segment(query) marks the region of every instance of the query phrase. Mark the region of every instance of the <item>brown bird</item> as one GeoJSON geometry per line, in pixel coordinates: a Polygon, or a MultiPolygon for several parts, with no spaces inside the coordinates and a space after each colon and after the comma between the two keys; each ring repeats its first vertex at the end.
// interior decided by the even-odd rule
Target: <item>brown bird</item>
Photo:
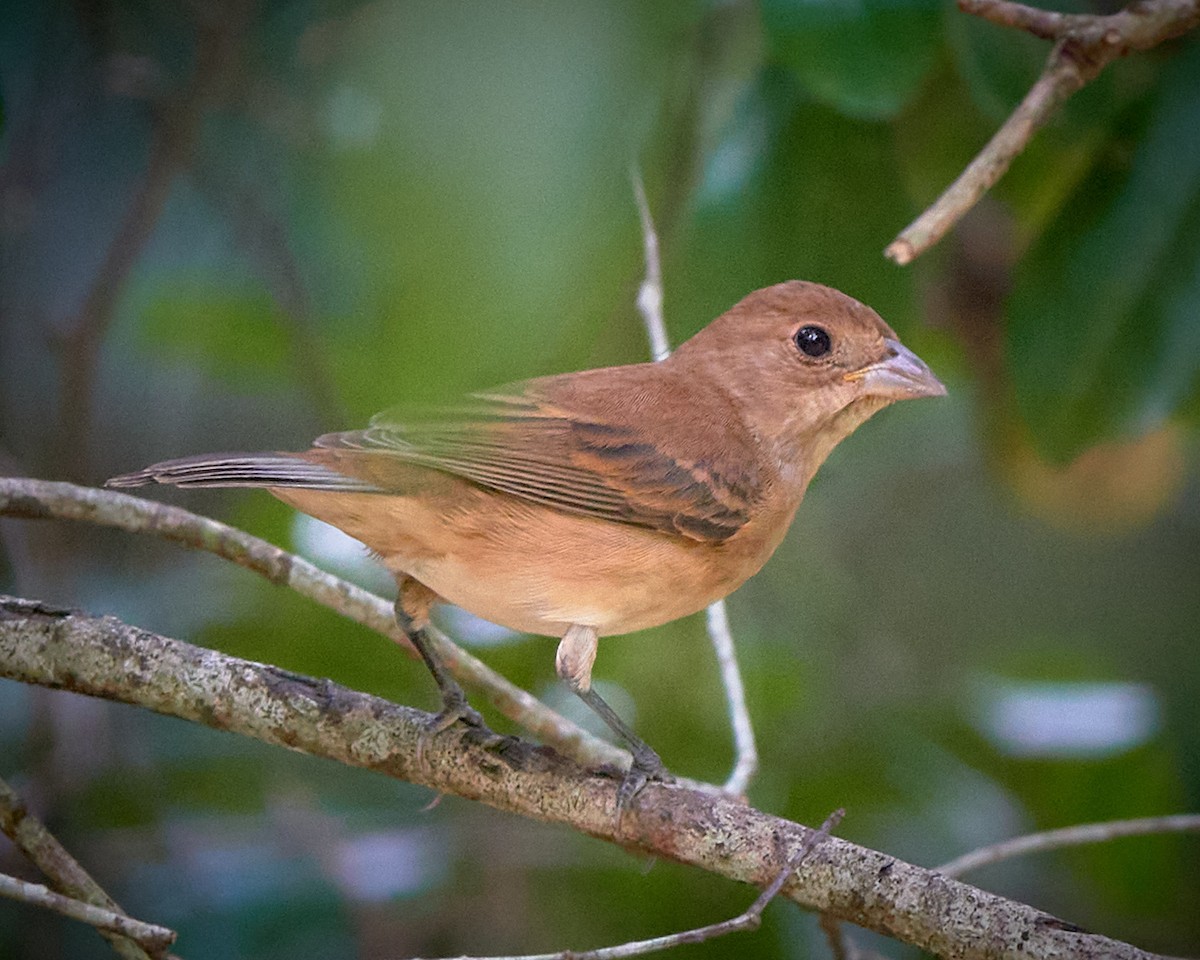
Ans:
{"type": "Polygon", "coordinates": [[[621,794],[625,800],[665,771],[657,754],[631,731],[590,685],[598,637],[643,630],[693,613],[732,592],[762,567],[784,537],[810,480],[835,445],[878,410],[900,399],[942,395],[946,389],[873,310],[833,288],[793,280],[753,292],[661,361],[547,376],[471,396],[461,406],[412,420],[393,410],[375,417],[366,430],[326,434],[306,452],[209,455],[168,461],[107,481],[114,488],[155,482],[183,486],[263,487],[285,502],[352,535],[372,549],[398,580],[397,618],[435,676],[444,704],[435,731],[460,719],[486,730],[457,684],[440,665],[424,634],[431,605],[442,599],[516,631],[561,637],[555,664],[560,677],[629,744],[634,762],[621,794]]]}

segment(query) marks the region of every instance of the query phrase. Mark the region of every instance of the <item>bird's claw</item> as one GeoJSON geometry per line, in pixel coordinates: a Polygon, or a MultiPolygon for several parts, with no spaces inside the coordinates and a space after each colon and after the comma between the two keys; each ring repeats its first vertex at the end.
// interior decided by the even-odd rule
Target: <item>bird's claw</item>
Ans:
{"type": "Polygon", "coordinates": [[[427,732],[431,735],[439,733],[449,728],[459,721],[472,728],[484,730],[488,729],[481,714],[467,703],[465,697],[459,692],[456,696],[452,693],[444,698],[443,708],[427,725],[427,732]]]}
{"type": "Polygon", "coordinates": [[[674,779],[667,770],[657,752],[642,742],[633,752],[633,761],[618,790],[616,802],[617,812],[617,823],[619,827],[625,813],[634,799],[649,782],[673,783],[674,779]]]}
{"type": "Polygon", "coordinates": [[[434,736],[448,729],[458,722],[462,722],[467,728],[463,740],[491,751],[501,752],[506,748],[518,742],[518,738],[499,734],[490,729],[479,712],[470,706],[461,690],[450,689],[444,692],[442,710],[429,721],[420,735],[417,746],[418,759],[423,758],[425,747],[434,736]]]}

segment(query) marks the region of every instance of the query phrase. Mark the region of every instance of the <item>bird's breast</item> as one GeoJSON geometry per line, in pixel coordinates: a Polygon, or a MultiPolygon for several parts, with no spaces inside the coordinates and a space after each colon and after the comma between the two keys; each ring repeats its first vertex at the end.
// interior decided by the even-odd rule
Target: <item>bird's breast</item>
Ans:
{"type": "Polygon", "coordinates": [[[346,531],[376,552],[395,575],[414,577],[445,600],[483,618],[521,632],[559,636],[573,623],[594,626],[601,635],[623,634],[663,624],[698,611],[732,592],[761,567],[782,537],[789,518],[753,519],[724,543],[698,541],[632,525],[571,514],[463,483],[443,497],[343,493],[336,500],[299,491],[273,491],[284,500],[346,531]]]}

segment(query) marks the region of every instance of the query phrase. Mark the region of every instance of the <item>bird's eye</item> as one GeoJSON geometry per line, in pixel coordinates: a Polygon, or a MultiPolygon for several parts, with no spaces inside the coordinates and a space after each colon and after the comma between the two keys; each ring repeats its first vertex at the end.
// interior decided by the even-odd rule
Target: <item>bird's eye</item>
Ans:
{"type": "Polygon", "coordinates": [[[806,355],[813,358],[822,357],[831,350],[831,340],[827,331],[821,327],[808,325],[800,328],[794,335],[794,340],[799,350],[806,355]]]}

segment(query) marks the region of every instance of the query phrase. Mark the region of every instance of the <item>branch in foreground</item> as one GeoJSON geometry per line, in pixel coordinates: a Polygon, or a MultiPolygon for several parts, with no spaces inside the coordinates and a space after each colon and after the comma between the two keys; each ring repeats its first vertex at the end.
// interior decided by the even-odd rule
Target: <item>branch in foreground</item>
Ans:
{"type": "MultiPolygon", "coordinates": [[[[618,777],[588,771],[553,752],[517,741],[498,754],[471,743],[470,733],[454,728],[428,738],[430,715],[319,680],[197,648],[130,627],[110,617],[97,618],[9,597],[0,599],[0,676],[128,703],[419,784],[534,819],[563,824],[585,834],[743,882],[766,886],[808,840],[810,829],[754,809],[729,797],[680,786],[650,783],[617,821],[618,777]]],[[[1083,960],[1150,960],[1154,955],[1075,927],[1042,912],[831,836],[810,853],[803,876],[790,878],[781,893],[798,904],[874,930],[943,957],[970,960],[1037,960],[1050,957],[1083,960]]]]}
{"type": "Polygon", "coordinates": [[[119,913],[59,894],[40,884],[31,883],[0,873],[0,895],[32,905],[46,908],[104,931],[120,935],[135,941],[151,955],[159,955],[175,941],[177,935],[170,929],[136,920],[119,913]]]}
{"type": "MultiPolygon", "coordinates": [[[[182,509],[123,494],[65,483],[19,478],[0,478],[0,515],[26,519],[66,519],[115,527],[133,533],[147,533],[218,555],[263,576],[273,584],[284,586],[398,643],[413,657],[417,655],[396,624],[391,603],[357,586],[326,573],[305,560],[235,528],[182,509]]],[[[498,711],[538,738],[587,765],[629,765],[628,753],[595,737],[558,714],[432,628],[428,631],[448,669],[460,682],[482,693],[498,711]]]]}
{"type": "MultiPolygon", "coordinates": [[[[74,902],[82,902],[114,914],[123,914],[122,909],[27,808],[21,798],[4,780],[0,778],[0,829],[26,857],[49,879],[56,890],[66,895],[74,902]]],[[[109,940],[117,954],[126,960],[149,960],[146,950],[137,942],[107,928],[100,934],[109,940]]]]}
{"type": "Polygon", "coordinates": [[[1134,51],[1145,50],[1194,28],[1200,20],[1199,0],[1142,0],[1113,15],[1058,14],[1003,0],[958,0],[960,9],[1001,25],[1024,30],[1056,43],[1040,76],[1018,107],[976,157],[935,202],[897,236],[885,251],[885,256],[904,266],[938,242],[977,202],[999,180],[1037,132],[1065,100],[1095,78],[1109,63],[1134,51]]]}

